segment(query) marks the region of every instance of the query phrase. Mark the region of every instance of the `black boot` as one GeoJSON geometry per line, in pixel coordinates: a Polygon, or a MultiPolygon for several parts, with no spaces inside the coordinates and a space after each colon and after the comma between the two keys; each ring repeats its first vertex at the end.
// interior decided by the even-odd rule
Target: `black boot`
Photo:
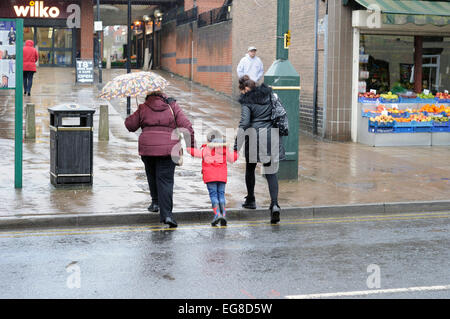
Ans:
{"type": "Polygon", "coordinates": [[[165,218],[164,223],[169,225],[170,228],[176,228],[178,226],[175,220],[169,217],[166,217],[166,220],[165,218]]]}
{"type": "Polygon", "coordinates": [[[245,201],[242,205],[242,207],[249,209],[256,209],[256,204],[255,197],[253,196],[247,196],[245,197],[245,201]]]}
{"type": "Polygon", "coordinates": [[[158,203],[152,201],[151,205],[149,207],[148,205],[148,209],[147,207],[148,211],[153,212],[157,212],[159,211],[159,207],[158,203]]]}
{"type": "Polygon", "coordinates": [[[226,214],[226,210],[224,205],[223,204],[219,204],[220,208],[221,216],[220,225],[223,226],[227,226],[226,214]]]}
{"type": "Polygon", "coordinates": [[[221,220],[221,215],[219,210],[218,212],[219,208],[220,207],[214,206],[213,209],[214,215],[213,219],[211,223],[211,226],[215,227],[221,220]]]}
{"type": "Polygon", "coordinates": [[[280,220],[280,214],[281,210],[278,204],[278,202],[272,202],[270,206],[270,215],[271,219],[270,220],[271,224],[275,224],[279,222],[280,220]]]}

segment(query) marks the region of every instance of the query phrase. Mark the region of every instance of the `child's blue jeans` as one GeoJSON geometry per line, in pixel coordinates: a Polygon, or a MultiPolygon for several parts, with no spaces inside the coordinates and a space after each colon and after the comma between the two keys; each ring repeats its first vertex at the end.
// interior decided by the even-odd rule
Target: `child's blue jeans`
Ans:
{"type": "Polygon", "coordinates": [[[226,183],[222,182],[210,182],[206,184],[209,192],[210,200],[211,198],[212,207],[216,207],[220,205],[220,206],[225,207],[225,191],[226,183]]]}

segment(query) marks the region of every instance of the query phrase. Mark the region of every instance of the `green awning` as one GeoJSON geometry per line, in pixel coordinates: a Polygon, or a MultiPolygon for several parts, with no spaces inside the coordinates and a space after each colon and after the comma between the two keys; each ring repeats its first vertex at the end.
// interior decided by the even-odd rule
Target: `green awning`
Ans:
{"type": "Polygon", "coordinates": [[[410,0],[354,0],[358,3],[365,7],[374,9],[377,5],[382,13],[383,24],[400,24],[413,23],[419,25],[431,24],[441,26],[450,24],[450,2],[445,1],[432,1],[410,0]]]}

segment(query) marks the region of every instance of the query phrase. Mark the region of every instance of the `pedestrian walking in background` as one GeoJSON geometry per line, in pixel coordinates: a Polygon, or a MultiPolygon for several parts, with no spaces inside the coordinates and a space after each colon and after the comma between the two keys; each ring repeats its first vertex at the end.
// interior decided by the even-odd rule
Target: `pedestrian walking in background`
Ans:
{"type": "Polygon", "coordinates": [[[16,32],[14,31],[14,27],[11,27],[10,31],[8,33],[9,45],[14,45],[16,41],[16,32]]]}
{"type": "Polygon", "coordinates": [[[238,77],[241,78],[246,75],[250,77],[250,79],[257,83],[262,79],[264,72],[263,64],[260,58],[256,56],[256,47],[250,46],[247,53],[240,61],[237,68],[238,77]]]}
{"type": "Polygon", "coordinates": [[[187,151],[193,156],[202,159],[202,170],[203,180],[207,187],[211,202],[214,215],[211,225],[215,226],[220,222],[221,226],[227,226],[226,213],[226,208],[225,191],[227,180],[227,162],[234,163],[237,159],[238,154],[234,151],[228,150],[226,143],[219,131],[214,131],[207,135],[207,139],[208,143],[202,145],[200,149],[191,148],[187,148],[187,151]]]}
{"type": "Polygon", "coordinates": [[[264,175],[268,183],[271,202],[269,210],[271,223],[277,223],[280,219],[280,207],[278,203],[278,178],[277,174],[279,161],[285,159],[285,154],[283,144],[277,130],[271,130],[274,128],[272,120],[272,89],[264,84],[256,87],[256,83],[247,76],[245,76],[239,79],[239,87],[241,94],[239,101],[241,105],[241,117],[239,125],[239,132],[235,142],[234,150],[238,151],[245,144],[246,169],[245,178],[247,193],[245,201],[242,205],[245,208],[256,209],[256,201],[254,193],[255,183],[255,170],[258,163],[263,163],[264,169],[264,175]]]}
{"type": "Polygon", "coordinates": [[[36,63],[38,60],[38,53],[34,46],[34,42],[31,40],[27,40],[23,49],[23,76],[24,94],[30,96],[34,73],[37,71],[36,67],[36,63]]]}
{"type": "Polygon", "coordinates": [[[188,146],[195,148],[194,131],[191,123],[175,100],[160,92],[154,92],[147,96],[145,102],[139,105],[138,109],[125,120],[125,126],[130,132],[134,132],[140,128],[143,129],[138,141],[139,154],[145,166],[146,175],[149,186],[152,199],[152,203],[147,209],[151,211],[160,211],[160,222],[167,224],[171,227],[177,227],[177,222],[174,220],[172,212],[173,206],[173,195],[175,164],[170,154],[174,154],[174,149],[181,149],[180,141],[176,139],[172,139],[172,132],[177,128],[185,129],[190,134],[185,133],[185,140],[190,142],[188,146]]]}

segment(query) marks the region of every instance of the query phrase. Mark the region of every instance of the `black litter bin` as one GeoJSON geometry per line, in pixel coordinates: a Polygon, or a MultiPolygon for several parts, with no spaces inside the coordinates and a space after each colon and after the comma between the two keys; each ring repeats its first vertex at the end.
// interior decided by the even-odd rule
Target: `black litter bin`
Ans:
{"type": "Polygon", "coordinates": [[[74,104],[63,104],[48,109],[50,116],[50,180],[54,186],[80,184],[92,185],[93,177],[93,119],[94,109],[74,104]]]}

